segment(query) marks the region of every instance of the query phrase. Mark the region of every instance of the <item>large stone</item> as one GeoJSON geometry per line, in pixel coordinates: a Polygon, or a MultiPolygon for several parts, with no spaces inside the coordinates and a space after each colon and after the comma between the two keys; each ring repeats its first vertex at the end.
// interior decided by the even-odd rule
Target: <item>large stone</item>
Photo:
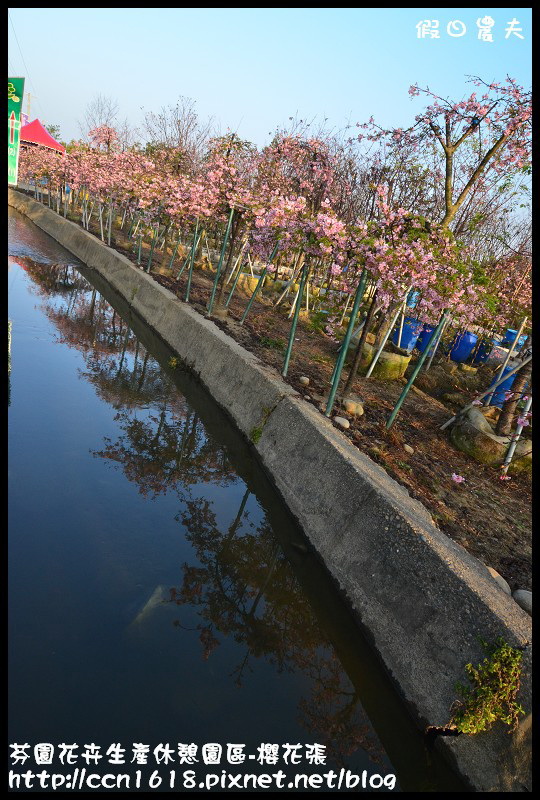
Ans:
{"type": "Polygon", "coordinates": [[[472,406],[466,413],[469,420],[474,427],[478,430],[489,434],[493,433],[493,430],[491,424],[478,407],[472,406]]]}
{"type": "Polygon", "coordinates": [[[512,595],[511,590],[509,585],[505,579],[492,567],[487,567],[488,571],[500,587],[507,595],[512,595]]]}
{"type": "Polygon", "coordinates": [[[518,589],[513,592],[512,595],[513,598],[520,607],[532,616],[532,592],[527,590],[518,589]]]}
{"type": "Polygon", "coordinates": [[[362,402],[358,399],[350,397],[343,401],[343,407],[346,412],[355,416],[360,416],[364,414],[364,408],[362,402]]]}
{"type": "Polygon", "coordinates": [[[485,418],[494,422],[496,422],[500,416],[501,410],[496,406],[477,406],[478,410],[482,413],[485,418]]]}
{"type": "Polygon", "coordinates": [[[449,403],[457,405],[463,407],[466,403],[466,399],[464,395],[459,392],[448,392],[442,395],[442,399],[449,403]]]}
{"type": "Polygon", "coordinates": [[[252,293],[256,287],[258,283],[259,277],[258,275],[252,276],[247,273],[241,273],[237,285],[248,292],[252,293]]]}
{"type": "Polygon", "coordinates": [[[334,423],[343,429],[348,429],[350,426],[350,421],[345,418],[339,416],[335,416],[333,419],[334,423]]]}
{"type": "MultiPolygon", "coordinates": [[[[391,352],[383,351],[380,356],[371,375],[375,378],[391,380],[396,380],[403,377],[411,359],[411,355],[406,356],[391,352]]],[[[359,372],[365,374],[376,352],[374,346],[367,343],[363,346],[362,358],[359,372]]],[[[355,342],[352,341],[349,347],[353,349],[357,346],[358,340],[355,342]]]]}
{"type": "Polygon", "coordinates": [[[450,360],[451,361],[442,361],[437,365],[447,373],[451,375],[455,375],[458,371],[458,364],[450,360]]]}
{"type": "MultiPolygon", "coordinates": [[[[479,409],[473,407],[455,421],[450,430],[450,438],[455,447],[480,462],[493,466],[499,466],[503,464],[509,445],[509,437],[494,434],[488,421],[479,409]]],[[[532,472],[532,445],[529,439],[520,439],[517,444],[512,462],[509,467],[508,471],[513,473],[524,472],[532,472]]]]}

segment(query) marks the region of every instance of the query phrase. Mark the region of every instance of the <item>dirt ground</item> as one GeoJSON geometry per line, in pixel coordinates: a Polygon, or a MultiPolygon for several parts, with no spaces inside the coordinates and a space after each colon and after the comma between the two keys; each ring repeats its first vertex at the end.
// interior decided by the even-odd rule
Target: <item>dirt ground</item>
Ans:
{"type": "MultiPolygon", "coordinates": [[[[353,392],[363,401],[365,414],[354,418],[335,405],[335,412],[349,419],[350,428],[343,432],[358,448],[367,454],[428,508],[435,522],[442,531],[487,565],[496,569],[508,582],[512,590],[519,588],[532,590],[531,550],[532,542],[531,496],[531,476],[515,475],[508,481],[499,480],[500,470],[480,464],[455,448],[440,427],[461,406],[440,398],[445,393],[461,394],[463,406],[473,398],[475,390],[488,388],[493,373],[482,367],[474,376],[460,371],[451,376],[435,363],[427,374],[422,371],[389,432],[385,425],[406,380],[396,381],[357,378],[353,392]],[[452,480],[452,472],[466,479],[458,484],[452,480]],[[405,443],[414,449],[412,454],[404,449],[405,443]]],[[[225,316],[218,311],[213,318],[218,325],[263,361],[281,371],[291,324],[287,308],[274,309],[268,296],[258,297],[243,326],[238,325],[249,296],[245,290],[237,289],[225,316]]],[[[339,345],[301,316],[286,380],[318,409],[329,390],[329,384],[339,345]],[[309,378],[308,388],[298,382],[301,375],[309,378]]],[[[155,280],[184,300],[188,271],[177,281],[174,276],[183,261],[178,256],[173,274],[167,268],[170,254],[155,253],[151,273],[155,280]]],[[[213,274],[197,267],[193,274],[190,301],[196,310],[205,313],[212,287],[213,274]]],[[[135,262],[133,246],[121,232],[115,232],[112,246],[135,262]]]]}

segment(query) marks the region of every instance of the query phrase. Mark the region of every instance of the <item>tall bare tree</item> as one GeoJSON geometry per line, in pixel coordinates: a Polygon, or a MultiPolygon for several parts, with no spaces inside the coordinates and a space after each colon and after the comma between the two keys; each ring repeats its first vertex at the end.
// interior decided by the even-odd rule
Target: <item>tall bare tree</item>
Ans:
{"type": "Polygon", "coordinates": [[[195,101],[189,98],[180,96],[175,105],[163,107],[158,111],[150,111],[145,114],[143,126],[143,131],[150,145],[154,147],[161,147],[172,148],[182,151],[188,164],[192,167],[196,165],[204,155],[211,137],[214,133],[214,123],[212,118],[202,123],[195,109],[195,101]]]}
{"type": "Polygon", "coordinates": [[[98,94],[88,104],[85,110],[83,119],[78,121],[79,127],[83,136],[87,135],[88,131],[104,125],[110,127],[114,127],[117,120],[119,109],[118,101],[110,97],[98,94]]]}

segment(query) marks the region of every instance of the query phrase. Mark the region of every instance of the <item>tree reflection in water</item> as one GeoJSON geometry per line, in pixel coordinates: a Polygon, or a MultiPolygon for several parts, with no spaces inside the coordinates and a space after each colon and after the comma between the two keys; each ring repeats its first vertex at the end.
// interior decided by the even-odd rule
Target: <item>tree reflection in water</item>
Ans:
{"type": "Polygon", "coordinates": [[[347,766],[346,759],[360,748],[369,754],[373,761],[380,763],[382,754],[355,691],[321,630],[307,601],[266,520],[256,526],[242,524],[243,509],[249,492],[245,493],[237,516],[226,531],[219,529],[211,502],[205,499],[186,499],[184,508],[178,515],[196,552],[199,565],[184,563],[182,585],[171,590],[171,602],[197,608],[200,621],[197,627],[203,659],[208,659],[223,637],[231,637],[246,650],[231,676],[240,688],[246,670],[254,670],[254,659],[264,658],[278,671],[301,672],[310,684],[310,694],[299,701],[300,722],[318,742],[326,745],[328,754],[341,766],[347,766]]]}
{"type": "Polygon", "coordinates": [[[195,612],[199,620],[195,628],[185,627],[179,618],[174,624],[198,635],[203,659],[208,660],[223,639],[233,640],[244,651],[230,678],[239,689],[247,672],[254,671],[257,658],[266,660],[279,673],[284,671],[301,673],[310,689],[298,704],[299,720],[313,740],[326,745],[328,754],[339,766],[351,766],[346,761],[360,748],[379,764],[383,755],[355,691],[320,626],[265,516],[255,524],[246,508],[250,492],[246,488],[237,512],[229,526],[218,525],[212,500],[193,496],[193,487],[206,483],[223,487],[239,483],[225,449],[209,437],[197,416],[162,369],[137,340],[127,324],[73,267],[44,265],[26,258],[16,259],[34,281],[34,292],[44,299],[44,311],[56,328],[59,340],[83,353],[86,369],[80,375],[93,384],[99,396],[118,410],[115,418],[121,434],[114,440],[105,437],[104,448],[92,454],[116,464],[148,499],[174,492],[181,504],[176,519],[182,524],[196,556],[196,563],[184,563],[181,584],[170,589],[170,602],[195,612]]]}

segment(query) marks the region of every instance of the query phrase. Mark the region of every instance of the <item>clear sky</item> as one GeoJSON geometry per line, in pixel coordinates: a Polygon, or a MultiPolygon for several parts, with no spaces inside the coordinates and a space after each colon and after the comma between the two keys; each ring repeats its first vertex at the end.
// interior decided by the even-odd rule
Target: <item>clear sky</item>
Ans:
{"type": "Polygon", "coordinates": [[[276,127],[286,125],[289,117],[328,119],[328,125],[340,130],[347,122],[365,122],[371,115],[382,126],[407,127],[425,104],[421,97],[410,100],[407,90],[413,82],[456,101],[475,89],[467,83],[467,75],[477,75],[489,82],[502,82],[509,73],[521,86],[530,87],[532,38],[531,9],[481,8],[360,9],[336,8],[178,8],[9,8],[8,75],[26,77],[25,93],[31,93],[31,119],[37,117],[45,124],[59,124],[63,141],[81,137],[79,124],[89,103],[100,94],[118,101],[120,118],[138,126],[144,114],[175,103],[180,95],[194,99],[200,118],[214,117],[223,134],[228,128],[260,146],[266,144],[276,127]],[[438,22],[438,37],[419,38],[417,24],[422,21],[438,22]],[[490,16],[492,41],[480,40],[477,21],[490,16]]]}

